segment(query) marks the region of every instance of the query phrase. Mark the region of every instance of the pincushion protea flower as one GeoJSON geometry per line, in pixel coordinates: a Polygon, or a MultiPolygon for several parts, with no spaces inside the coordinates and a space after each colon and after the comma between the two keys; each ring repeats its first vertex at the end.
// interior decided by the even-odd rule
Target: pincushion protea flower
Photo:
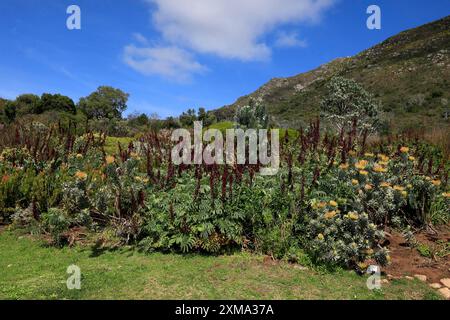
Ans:
{"type": "Polygon", "coordinates": [[[337,205],[339,204],[335,201],[332,200],[329,202],[330,206],[335,207],[339,206],[337,205]]]}
{"type": "Polygon", "coordinates": [[[432,183],[434,186],[440,186],[442,182],[439,180],[433,180],[432,183]]]}
{"type": "Polygon", "coordinates": [[[107,156],[106,159],[105,158],[107,164],[111,164],[115,161],[115,157],[113,156],[107,156]]]}
{"type": "Polygon", "coordinates": [[[79,179],[79,180],[83,180],[83,181],[87,179],[87,173],[86,173],[82,171],[78,171],[75,173],[75,177],[79,179]]]}
{"type": "Polygon", "coordinates": [[[403,146],[405,147],[401,147],[400,150],[401,153],[408,153],[410,149],[408,148],[410,147],[403,146]]]}

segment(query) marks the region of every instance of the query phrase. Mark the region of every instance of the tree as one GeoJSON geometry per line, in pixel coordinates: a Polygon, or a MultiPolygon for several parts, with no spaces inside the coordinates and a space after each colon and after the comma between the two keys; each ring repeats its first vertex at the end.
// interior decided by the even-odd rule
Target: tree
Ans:
{"type": "Polygon", "coordinates": [[[194,121],[198,120],[197,119],[197,117],[195,109],[188,109],[187,111],[182,113],[179,118],[179,120],[182,126],[185,127],[189,127],[193,126],[194,121]]]}
{"type": "Polygon", "coordinates": [[[162,126],[163,128],[172,129],[176,129],[181,127],[181,125],[179,121],[173,117],[171,116],[170,116],[166,118],[167,119],[163,121],[163,125],[162,126]]]}
{"type": "Polygon", "coordinates": [[[41,100],[39,96],[32,94],[23,94],[19,96],[15,99],[16,105],[17,115],[20,116],[24,115],[29,114],[41,113],[39,109],[40,104],[40,100],[41,100]]]}
{"type": "Polygon", "coordinates": [[[8,120],[5,114],[5,107],[8,101],[8,100],[1,98],[0,99],[0,123],[4,123],[8,122],[8,120]]]}
{"type": "Polygon", "coordinates": [[[215,116],[212,112],[206,111],[205,108],[201,107],[202,108],[199,108],[197,120],[200,121],[202,121],[204,126],[209,126],[215,123],[217,120],[215,116]]]}
{"type": "Polygon", "coordinates": [[[127,103],[129,95],[121,90],[106,86],[100,86],[97,90],[86,97],[80,99],[78,106],[82,112],[84,112],[89,119],[97,119],[106,118],[111,119],[115,118],[121,119],[123,113],[127,108],[127,103]]]}
{"type": "Polygon", "coordinates": [[[75,104],[72,99],[66,96],[60,94],[56,94],[52,95],[53,94],[44,93],[41,97],[37,108],[36,108],[34,113],[41,113],[49,111],[56,111],[67,112],[72,114],[76,114],[76,108],[75,104]]]}
{"type": "Polygon", "coordinates": [[[357,130],[361,133],[366,130],[369,134],[378,130],[380,123],[380,106],[378,101],[360,85],[353,80],[347,79],[340,77],[334,77],[327,86],[328,94],[321,102],[321,108],[322,116],[326,118],[330,123],[336,127],[338,131],[345,130],[350,130],[355,120],[357,121],[357,130]]]}
{"type": "Polygon", "coordinates": [[[149,124],[149,117],[144,113],[140,114],[136,113],[128,116],[127,121],[128,119],[128,124],[131,126],[148,126],[149,124]]]}
{"type": "Polygon", "coordinates": [[[245,128],[256,129],[267,128],[269,124],[269,117],[266,108],[258,102],[255,102],[252,98],[248,105],[238,108],[235,115],[235,122],[240,126],[245,128]]]}
{"type": "Polygon", "coordinates": [[[16,106],[16,102],[14,101],[7,101],[4,106],[4,116],[5,116],[7,121],[9,122],[13,122],[15,120],[16,116],[17,107],[16,106]]]}

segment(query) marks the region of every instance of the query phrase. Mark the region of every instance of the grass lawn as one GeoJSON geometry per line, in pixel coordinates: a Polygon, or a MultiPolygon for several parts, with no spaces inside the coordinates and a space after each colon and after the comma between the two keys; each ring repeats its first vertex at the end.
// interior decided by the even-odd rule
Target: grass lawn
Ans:
{"type": "Polygon", "coordinates": [[[425,284],[418,281],[399,280],[383,286],[382,290],[371,291],[366,288],[366,279],[348,271],[341,271],[334,273],[320,273],[309,270],[302,270],[286,263],[264,263],[263,257],[242,253],[218,257],[195,255],[162,254],[158,253],[145,255],[129,248],[116,251],[95,252],[89,247],[64,248],[60,249],[47,247],[41,242],[5,230],[0,233],[0,299],[439,299],[436,293],[425,284]],[[66,268],[72,264],[79,265],[82,275],[81,290],[68,290],[66,286],[66,268]]]}

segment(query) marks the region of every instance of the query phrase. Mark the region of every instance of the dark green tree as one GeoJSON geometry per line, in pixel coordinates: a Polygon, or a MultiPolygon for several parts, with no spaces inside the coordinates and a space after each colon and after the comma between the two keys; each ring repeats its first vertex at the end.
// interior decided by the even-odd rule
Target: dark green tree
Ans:
{"type": "Polygon", "coordinates": [[[41,100],[39,96],[32,94],[23,94],[19,96],[18,96],[15,101],[16,102],[17,116],[20,116],[28,114],[34,114],[41,113],[40,109],[40,102],[41,100]]]}
{"type": "Polygon", "coordinates": [[[76,108],[75,104],[72,99],[66,96],[60,94],[56,94],[52,95],[53,94],[44,93],[41,97],[40,101],[35,113],[41,113],[49,111],[54,111],[67,112],[72,114],[76,114],[76,108]]]}
{"type": "Polygon", "coordinates": [[[4,117],[6,118],[7,122],[11,122],[15,120],[16,116],[17,109],[15,101],[7,101],[4,106],[4,117]]]}
{"type": "Polygon", "coordinates": [[[97,90],[86,97],[80,99],[78,106],[81,111],[85,113],[88,119],[99,119],[106,118],[110,119],[122,117],[122,113],[127,109],[127,104],[129,95],[121,90],[106,86],[100,86],[97,90]]]}
{"type": "Polygon", "coordinates": [[[194,121],[198,120],[197,119],[197,117],[195,109],[188,109],[187,111],[182,113],[179,118],[179,120],[182,126],[185,127],[189,127],[193,126],[194,121]]]}

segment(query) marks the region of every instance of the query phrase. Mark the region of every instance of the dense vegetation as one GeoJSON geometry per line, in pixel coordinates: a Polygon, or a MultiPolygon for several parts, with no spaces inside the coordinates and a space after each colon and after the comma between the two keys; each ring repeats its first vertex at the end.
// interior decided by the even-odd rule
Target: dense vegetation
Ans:
{"type": "Polygon", "coordinates": [[[306,129],[288,130],[282,133],[280,154],[281,166],[279,173],[269,177],[259,175],[260,164],[226,165],[174,165],[170,154],[176,142],[171,141],[171,128],[190,126],[197,120],[204,120],[217,129],[227,129],[230,125],[245,128],[266,128],[273,125],[265,107],[258,101],[238,109],[232,123],[214,124],[214,119],[202,109],[197,113],[192,108],[177,119],[151,121],[143,115],[123,120],[121,116],[129,96],[116,88],[102,87],[75,105],[69,98],[58,95],[21,95],[14,101],[7,101],[4,107],[5,114],[22,114],[18,119],[10,118],[0,130],[0,216],[3,222],[33,233],[51,236],[53,244],[60,246],[73,242],[72,230],[82,228],[113,239],[116,245],[133,245],[144,251],[204,252],[214,254],[237,249],[243,249],[310,265],[342,266],[363,269],[368,261],[375,260],[382,265],[390,263],[389,251],[384,247],[386,227],[402,228],[410,239],[410,228],[449,223],[450,216],[450,195],[448,187],[449,157],[438,147],[425,143],[416,136],[372,136],[380,130],[379,106],[372,96],[354,81],[338,77],[333,79],[321,104],[325,121],[335,126],[323,128],[319,117],[306,129]],[[27,120],[27,115],[44,116],[46,112],[72,116],[55,120],[31,117],[27,120]],[[110,132],[133,132],[134,128],[139,133],[133,137],[111,139],[110,132]]]}
{"type": "Polygon", "coordinates": [[[70,242],[70,228],[81,227],[109,234],[123,244],[133,244],[145,251],[167,251],[216,253],[241,248],[299,262],[360,267],[371,257],[383,265],[389,262],[388,252],[383,247],[383,230],[387,225],[404,226],[449,222],[448,162],[439,151],[414,139],[382,140],[371,146],[367,145],[366,135],[358,136],[356,121],[352,130],[335,135],[320,135],[320,120],[308,128],[293,135],[286,134],[281,146],[282,167],[278,175],[271,177],[258,176],[259,165],[240,165],[220,167],[216,165],[174,166],[170,160],[170,151],[173,145],[168,131],[146,133],[126,147],[118,146],[118,151],[111,155],[105,151],[106,135],[89,131],[76,136],[74,127],[50,126],[35,123],[29,126],[13,125],[2,129],[0,145],[0,210],[3,220],[36,233],[51,234],[55,246],[70,242]]]}

